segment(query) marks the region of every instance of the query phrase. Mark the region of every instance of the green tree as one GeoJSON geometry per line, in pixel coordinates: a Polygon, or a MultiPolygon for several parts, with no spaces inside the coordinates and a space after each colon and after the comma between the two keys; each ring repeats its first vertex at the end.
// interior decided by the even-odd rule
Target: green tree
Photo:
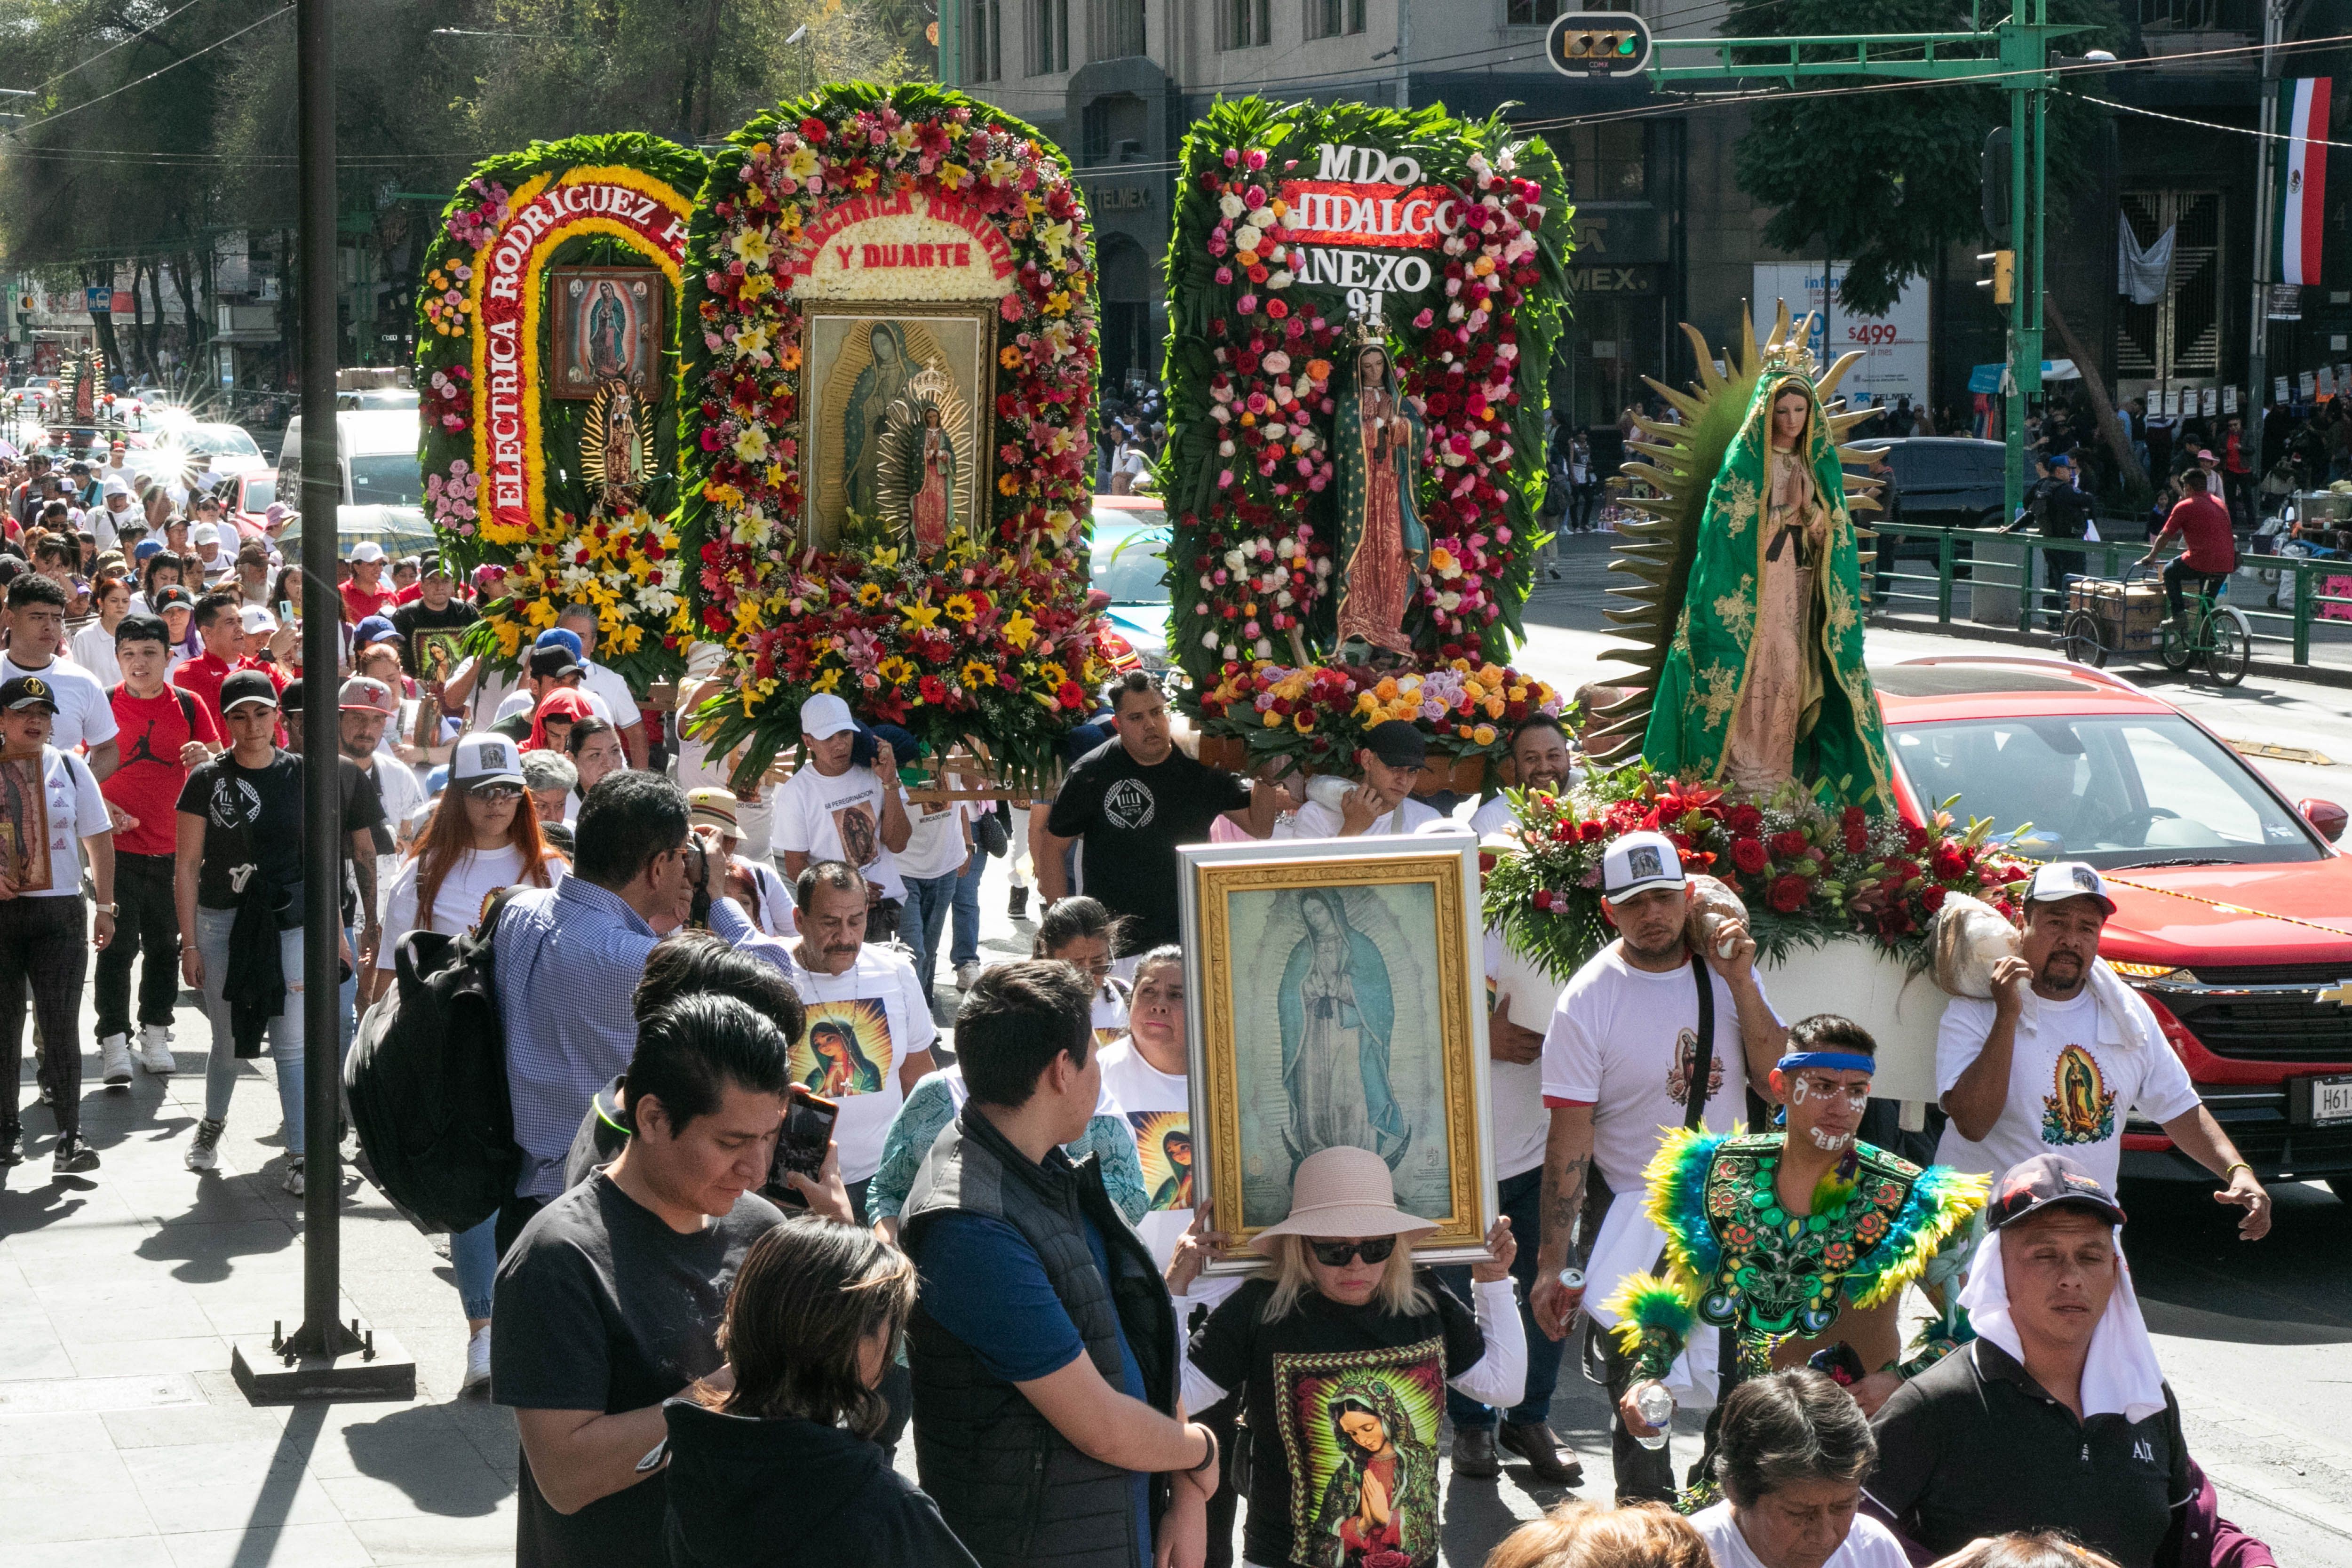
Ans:
{"type": "MultiPolygon", "coordinates": [[[[1850,260],[1839,302],[1864,315],[1889,310],[1906,282],[1928,271],[1944,248],[1980,236],[1979,155],[1987,132],[2009,122],[2008,94],[1997,86],[1921,84],[1759,104],[1736,152],[1735,178],[1750,197],[1776,209],[1762,231],[1767,243],[1790,255],[1850,260]]],[[[1965,30],[1971,23],[1966,0],[1733,0],[1720,31],[1727,37],[1878,34],[1965,30]]],[[[2088,178],[2086,150],[2101,111],[2063,94],[2050,99],[2047,168],[2053,222],[2062,206],[2059,195],[2088,178]]],[[[2096,30],[2063,40],[2068,53],[2112,45],[2120,32],[2113,0],[2050,0],[2051,22],[2091,24],[2096,30]]],[[[1802,91],[1865,87],[1885,78],[1805,78],[1802,91]]]]}

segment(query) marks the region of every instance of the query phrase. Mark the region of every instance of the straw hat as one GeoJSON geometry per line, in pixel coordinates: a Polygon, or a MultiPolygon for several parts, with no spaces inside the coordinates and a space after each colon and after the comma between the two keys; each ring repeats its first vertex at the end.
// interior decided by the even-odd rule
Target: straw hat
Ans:
{"type": "Polygon", "coordinates": [[[1293,1183],[1293,1206],[1286,1219],[1260,1232],[1251,1244],[1255,1250],[1265,1251],[1268,1238],[1281,1234],[1315,1237],[1365,1237],[1397,1235],[1416,1236],[1436,1231],[1437,1225],[1395,1208],[1390,1167],[1377,1153],[1360,1148],[1335,1146],[1314,1152],[1299,1164],[1293,1183]]]}

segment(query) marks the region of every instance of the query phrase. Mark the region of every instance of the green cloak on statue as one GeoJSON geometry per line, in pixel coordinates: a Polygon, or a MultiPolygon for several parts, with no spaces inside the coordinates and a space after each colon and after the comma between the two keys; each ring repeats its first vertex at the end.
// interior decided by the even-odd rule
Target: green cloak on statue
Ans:
{"type": "Polygon", "coordinates": [[[1685,590],[1650,703],[1641,752],[1651,767],[1766,793],[1791,777],[1832,807],[1856,803],[1874,812],[1894,808],[1880,710],[1864,667],[1861,557],[1831,413],[1824,408],[1800,338],[1768,354],[1697,515],[1685,590]],[[1772,437],[1775,408],[1784,401],[1792,420],[1801,404],[1803,424],[1788,450],[1775,454],[1772,437]]]}

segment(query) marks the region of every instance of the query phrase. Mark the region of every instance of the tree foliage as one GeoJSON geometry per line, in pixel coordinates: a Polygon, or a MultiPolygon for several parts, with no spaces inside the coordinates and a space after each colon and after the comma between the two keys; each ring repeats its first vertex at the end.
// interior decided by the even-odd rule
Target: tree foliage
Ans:
{"type": "MultiPolygon", "coordinates": [[[[1930,270],[1942,249],[1980,235],[1979,155],[1988,132],[2010,121],[2008,93],[1998,86],[1926,84],[1884,87],[1885,78],[1804,78],[1801,91],[1878,86],[1868,93],[1842,92],[1760,104],[1736,152],[1735,175],[1743,191],[1775,211],[1762,231],[1767,243],[1791,255],[1851,260],[1839,297],[1843,305],[1867,315],[1889,310],[1906,282],[1930,270]]],[[[1966,0],[1733,0],[1721,30],[1725,37],[1878,34],[1965,30],[1971,25],[1966,0]]],[[[2100,110],[2061,93],[2049,103],[2047,174],[2053,221],[2062,192],[2088,176],[2087,150],[2100,110]]],[[[2095,29],[2060,41],[2067,54],[2113,45],[2119,31],[2109,0],[2050,0],[2051,23],[2088,23],[2095,29]]]]}

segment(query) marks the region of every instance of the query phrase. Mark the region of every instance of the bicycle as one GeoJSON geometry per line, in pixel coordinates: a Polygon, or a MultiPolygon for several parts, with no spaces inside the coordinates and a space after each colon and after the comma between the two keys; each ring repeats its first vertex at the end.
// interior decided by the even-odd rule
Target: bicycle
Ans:
{"type": "Polygon", "coordinates": [[[2230,578],[2205,577],[2194,597],[2187,599],[2188,625],[2185,630],[2168,618],[2158,646],[2158,658],[2167,668],[2180,673],[2201,658],[2215,682],[2231,687],[2242,681],[2250,668],[2252,651],[2250,624],[2242,610],[2220,602],[2227,591],[2230,578]]]}

